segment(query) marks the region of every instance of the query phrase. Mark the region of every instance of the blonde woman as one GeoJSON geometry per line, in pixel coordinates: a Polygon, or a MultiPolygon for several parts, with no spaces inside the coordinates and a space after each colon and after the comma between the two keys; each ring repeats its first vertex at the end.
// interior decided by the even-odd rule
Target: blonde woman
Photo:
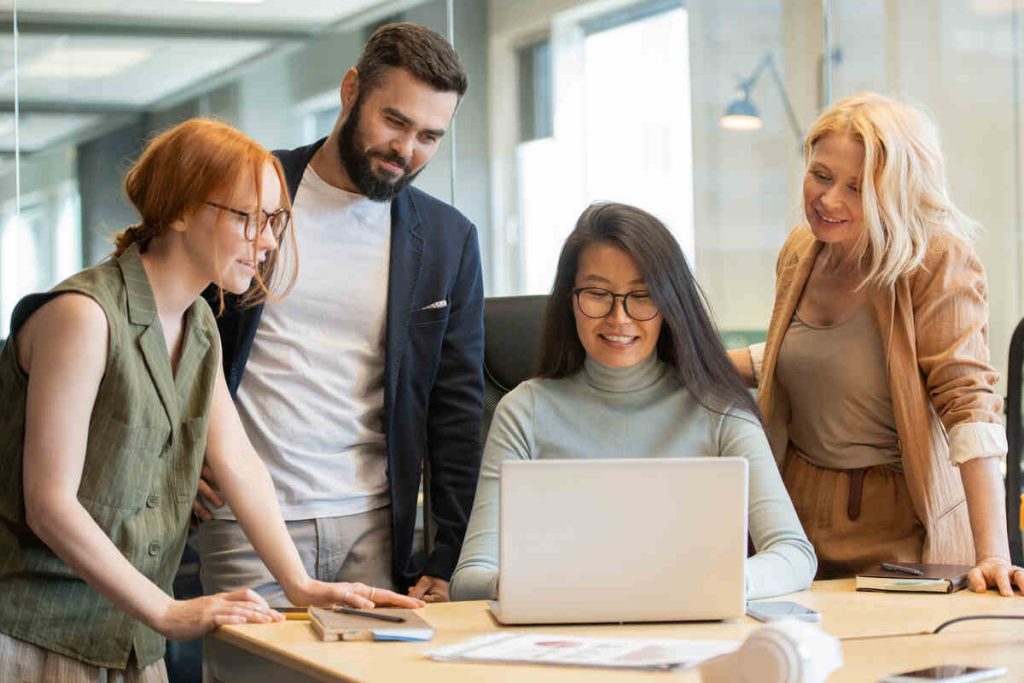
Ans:
{"type": "Polygon", "coordinates": [[[819,559],[819,578],[851,575],[882,560],[974,564],[968,578],[973,591],[993,586],[1010,596],[1014,585],[1024,590],[1024,571],[1009,564],[1000,463],[1008,450],[1000,418],[1002,399],[994,390],[999,376],[989,363],[985,272],[969,241],[977,226],[950,201],[936,126],[920,109],[876,94],[864,93],[840,101],[816,120],[805,140],[806,173],[803,184],[804,223],[793,229],[778,258],[776,298],[766,344],[729,352],[735,365],[757,394],[773,450],[783,469],[784,481],[819,559]]]}

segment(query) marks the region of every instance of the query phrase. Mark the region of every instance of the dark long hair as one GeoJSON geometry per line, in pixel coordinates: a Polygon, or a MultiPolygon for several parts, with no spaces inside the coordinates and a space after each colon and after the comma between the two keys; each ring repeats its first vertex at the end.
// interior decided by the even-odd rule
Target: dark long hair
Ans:
{"type": "Polygon", "coordinates": [[[551,294],[547,303],[541,341],[538,377],[558,378],[571,375],[582,369],[586,353],[576,330],[572,298],[580,255],[587,246],[600,243],[614,246],[629,255],[636,263],[645,280],[647,288],[663,319],[657,346],[658,359],[674,367],[679,381],[707,409],[721,414],[733,407],[741,409],[760,419],[757,405],[728,357],[709,314],[705,296],[695,280],[678,243],[661,221],[641,209],[618,203],[595,203],[582,213],[562,249],[551,294]]]}

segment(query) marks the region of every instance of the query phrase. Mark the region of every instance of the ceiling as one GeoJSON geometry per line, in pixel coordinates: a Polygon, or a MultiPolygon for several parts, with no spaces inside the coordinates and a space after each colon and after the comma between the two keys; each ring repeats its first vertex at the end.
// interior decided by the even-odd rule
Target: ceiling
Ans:
{"type": "Polygon", "coordinates": [[[102,124],[106,120],[139,112],[200,88],[214,76],[223,76],[272,51],[300,43],[349,23],[393,13],[416,3],[409,0],[63,0],[17,0],[17,61],[15,55],[13,0],[0,0],[0,154],[14,151],[15,67],[16,60],[20,149],[29,154],[102,124]]]}

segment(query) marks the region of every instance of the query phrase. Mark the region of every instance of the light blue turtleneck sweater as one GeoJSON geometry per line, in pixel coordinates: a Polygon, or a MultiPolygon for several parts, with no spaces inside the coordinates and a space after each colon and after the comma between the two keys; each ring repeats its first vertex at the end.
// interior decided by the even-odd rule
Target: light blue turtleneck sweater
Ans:
{"type": "Polygon", "coordinates": [[[588,357],[583,370],[565,379],[529,379],[507,394],[498,405],[487,438],[472,514],[459,561],[451,581],[450,592],[453,600],[493,599],[497,596],[500,461],[505,460],[653,457],[744,457],[749,463],[748,527],[758,554],[746,561],[746,590],[748,599],[784,594],[807,588],[816,572],[816,558],[785,489],[761,425],[752,415],[735,410],[723,415],[707,410],[677,381],[674,370],[653,356],[631,368],[610,368],[588,357]]]}

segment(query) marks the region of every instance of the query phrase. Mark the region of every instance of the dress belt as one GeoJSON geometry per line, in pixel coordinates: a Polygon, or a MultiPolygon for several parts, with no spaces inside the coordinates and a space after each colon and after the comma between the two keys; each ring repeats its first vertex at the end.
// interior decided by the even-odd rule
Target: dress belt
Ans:
{"type": "Polygon", "coordinates": [[[850,484],[847,513],[849,520],[854,521],[858,519],[860,514],[864,479],[866,473],[870,468],[866,467],[847,470],[850,478],[850,484]]]}

